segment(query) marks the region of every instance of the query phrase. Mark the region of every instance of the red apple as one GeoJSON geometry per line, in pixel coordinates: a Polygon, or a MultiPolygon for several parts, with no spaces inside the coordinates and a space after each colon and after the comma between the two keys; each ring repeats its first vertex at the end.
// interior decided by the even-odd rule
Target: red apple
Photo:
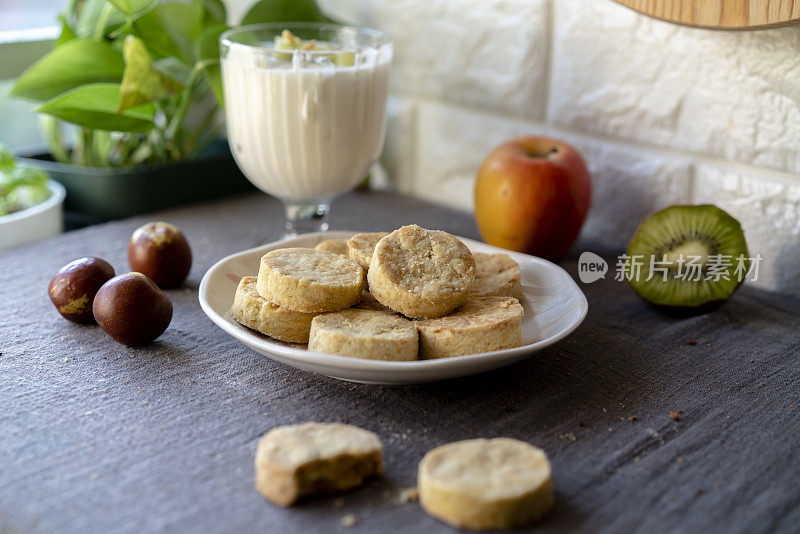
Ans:
{"type": "Polygon", "coordinates": [[[554,260],[563,258],[576,240],[588,212],[591,194],[590,175],[583,159],[577,151],[565,142],[547,138],[529,136],[510,140],[494,149],[485,159],[478,172],[475,188],[475,217],[483,239],[489,244],[554,260]]]}

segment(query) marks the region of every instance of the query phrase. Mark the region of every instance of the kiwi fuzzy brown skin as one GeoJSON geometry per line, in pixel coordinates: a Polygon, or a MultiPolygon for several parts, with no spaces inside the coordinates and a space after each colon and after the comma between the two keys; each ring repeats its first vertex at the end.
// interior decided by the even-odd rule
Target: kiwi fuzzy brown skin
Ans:
{"type": "Polygon", "coordinates": [[[140,227],[133,234],[128,246],[128,259],[132,270],[146,275],[161,288],[166,289],[175,288],[181,285],[189,273],[192,263],[192,253],[188,242],[183,234],[174,225],[164,222],[151,222],[140,227]]]}
{"type": "MultiPolygon", "coordinates": [[[[675,205],[664,209],[646,218],[640,225],[630,242],[627,251],[629,256],[641,254],[644,246],[650,247],[659,238],[666,236],[673,239],[644,254],[647,262],[652,254],[657,257],[666,252],[674,253],[675,249],[688,243],[703,241],[706,255],[725,253],[733,258],[741,254],[749,256],[740,222],[723,210],[713,205],[675,205]],[[697,229],[710,227],[719,233],[704,233],[697,229]],[[667,235],[665,228],[671,232],[680,230],[680,236],[667,235]],[[693,222],[699,227],[692,227],[693,222]]],[[[673,291],[669,298],[665,299],[662,292],[649,293],[653,287],[640,285],[629,279],[628,281],[639,297],[656,309],[666,314],[676,317],[684,317],[702,314],[716,310],[723,304],[742,286],[744,279],[708,282],[702,289],[700,285],[689,287],[696,282],[683,281],[683,286],[676,289],[675,285],[661,287],[670,287],[673,291]],[[707,288],[714,284],[718,284],[713,292],[719,294],[724,292],[721,298],[712,298],[707,288]],[[707,298],[702,299],[704,289],[707,298]],[[673,298],[673,302],[662,302],[673,298]],[[686,294],[690,290],[698,292],[686,294]],[[687,300],[681,303],[681,297],[687,300]]],[[[669,284],[677,284],[670,279],[669,284]]]]}
{"type": "Polygon", "coordinates": [[[128,346],[140,346],[148,344],[160,336],[170,324],[173,312],[172,303],[153,281],[141,273],[131,272],[114,277],[103,285],[97,293],[93,305],[93,314],[99,326],[116,341],[128,346]]]}
{"type": "Polygon", "coordinates": [[[114,277],[115,273],[113,267],[102,259],[94,257],[84,257],[75,260],[62,267],[53,277],[48,286],[48,295],[59,313],[66,319],[78,323],[94,323],[95,321],[92,311],[93,301],[98,290],[110,279],[114,277]]]}

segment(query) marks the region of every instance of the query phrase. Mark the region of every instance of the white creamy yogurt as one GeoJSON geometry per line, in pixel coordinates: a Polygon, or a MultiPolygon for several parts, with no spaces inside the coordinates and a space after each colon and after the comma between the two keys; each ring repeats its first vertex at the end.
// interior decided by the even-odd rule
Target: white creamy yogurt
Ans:
{"type": "Polygon", "coordinates": [[[285,200],[297,202],[327,200],[349,190],[365,177],[372,163],[378,158],[383,145],[391,47],[387,46],[367,51],[363,62],[357,61],[356,66],[337,66],[327,61],[322,64],[302,62],[303,54],[294,54],[294,61],[273,62],[263,67],[246,46],[233,44],[222,59],[223,82],[228,138],[235,160],[247,178],[263,191],[285,200]]]}

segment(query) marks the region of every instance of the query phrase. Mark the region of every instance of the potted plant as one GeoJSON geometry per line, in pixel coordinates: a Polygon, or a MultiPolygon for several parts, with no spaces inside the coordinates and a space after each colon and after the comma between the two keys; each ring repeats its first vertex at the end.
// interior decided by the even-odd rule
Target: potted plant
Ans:
{"type": "MultiPolygon", "coordinates": [[[[226,10],[221,0],[191,0],[187,2],[148,0],[73,0],[59,19],[62,30],[51,51],[31,66],[17,79],[9,94],[38,102],[41,128],[49,153],[34,155],[24,163],[44,168],[67,189],[66,210],[82,213],[88,222],[117,218],[193,200],[212,198],[251,187],[237,168],[222,137],[221,109],[223,102],[220,74],[218,38],[226,28],[226,10]]],[[[248,11],[241,23],[328,20],[313,0],[261,0],[248,11]]]]}

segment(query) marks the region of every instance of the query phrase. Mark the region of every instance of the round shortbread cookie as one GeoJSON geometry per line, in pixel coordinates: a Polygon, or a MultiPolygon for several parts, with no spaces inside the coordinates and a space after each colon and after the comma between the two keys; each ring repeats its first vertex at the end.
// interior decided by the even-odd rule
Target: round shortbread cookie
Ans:
{"type": "Polygon", "coordinates": [[[476,273],[475,280],[471,289],[471,295],[478,296],[508,296],[522,300],[521,278],[519,266],[511,257],[506,254],[500,253],[492,254],[476,252],[472,254],[476,263],[476,273]]]}
{"type": "Polygon", "coordinates": [[[375,298],[367,289],[362,292],[361,300],[355,306],[355,308],[374,310],[380,311],[384,311],[392,313],[396,313],[395,311],[379,302],[375,298]]]}
{"type": "Polygon", "coordinates": [[[455,527],[479,530],[504,529],[528,525],[544,517],[553,507],[555,500],[550,463],[542,450],[522,441],[507,438],[465,440],[438,447],[428,452],[419,464],[418,483],[420,502],[427,513],[455,527]]]}
{"type": "Polygon", "coordinates": [[[283,506],[291,505],[300,497],[315,494],[335,493],[361,485],[367,477],[380,475],[382,471],[382,445],[377,435],[372,432],[347,424],[310,422],[301,424],[273,428],[262,437],[257,446],[255,462],[256,476],[256,489],[273,503],[283,506]]]}
{"type": "Polygon", "coordinates": [[[307,248],[287,248],[270,251],[261,258],[260,269],[258,274],[257,289],[261,295],[278,305],[301,312],[325,312],[342,310],[356,304],[360,299],[365,280],[363,269],[354,261],[343,257],[338,254],[307,248]]]}
{"type": "Polygon", "coordinates": [[[402,227],[380,240],[375,248],[368,273],[370,291],[379,302],[409,317],[416,318],[430,318],[443,316],[455,309],[466,300],[475,275],[475,261],[467,246],[453,236],[441,231],[427,230],[415,225],[402,227]]]}
{"type": "Polygon", "coordinates": [[[310,351],[366,359],[393,361],[412,361],[417,359],[418,347],[418,333],[412,322],[393,313],[389,312],[366,309],[351,308],[346,310],[318,315],[312,322],[308,347],[310,351]]]}
{"type": "Polygon", "coordinates": [[[325,252],[329,252],[339,254],[348,257],[348,249],[347,242],[343,240],[332,239],[330,240],[326,240],[319,243],[314,247],[316,251],[317,250],[325,252]]]}
{"type": "Polygon", "coordinates": [[[512,297],[470,297],[468,301],[454,313],[445,317],[414,321],[419,332],[420,346],[420,359],[442,358],[494,351],[520,346],[522,342],[521,324],[524,311],[518,300],[512,297]]]}
{"type": "Polygon", "coordinates": [[[389,234],[385,232],[379,232],[375,233],[364,233],[355,235],[347,241],[348,254],[350,258],[358,262],[365,270],[369,270],[369,266],[376,244],[384,237],[389,234]]]}
{"type": "Polygon", "coordinates": [[[256,277],[243,277],[239,283],[231,310],[231,314],[238,322],[247,327],[279,340],[292,343],[308,343],[312,319],[318,314],[298,312],[277,305],[263,298],[256,289],[257,281],[256,277]]]}

